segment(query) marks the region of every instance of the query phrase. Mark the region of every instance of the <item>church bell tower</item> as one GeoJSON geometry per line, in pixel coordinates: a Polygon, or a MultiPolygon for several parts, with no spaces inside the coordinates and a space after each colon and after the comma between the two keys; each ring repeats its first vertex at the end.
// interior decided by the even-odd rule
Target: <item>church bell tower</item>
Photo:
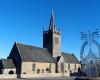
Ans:
{"type": "Polygon", "coordinates": [[[61,56],[60,48],[61,44],[61,37],[60,28],[57,32],[54,20],[54,14],[52,10],[51,15],[49,27],[49,29],[45,31],[44,29],[43,32],[43,48],[47,48],[51,53],[52,56],[54,57],[61,56]]]}

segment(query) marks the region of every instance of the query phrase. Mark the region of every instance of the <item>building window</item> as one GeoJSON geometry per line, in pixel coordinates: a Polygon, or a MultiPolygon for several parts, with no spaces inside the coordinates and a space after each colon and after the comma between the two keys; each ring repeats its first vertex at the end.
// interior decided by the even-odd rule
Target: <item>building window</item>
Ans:
{"type": "Polygon", "coordinates": [[[40,69],[37,69],[37,74],[41,73],[40,72],[40,69]]]}
{"type": "Polygon", "coordinates": [[[55,43],[58,44],[58,37],[55,37],[55,43]]]}
{"type": "Polygon", "coordinates": [[[9,74],[14,74],[14,71],[10,70],[12,71],[9,71],[9,74]]]}
{"type": "Polygon", "coordinates": [[[44,73],[44,70],[42,70],[42,73],[44,73]]]}
{"type": "Polygon", "coordinates": [[[45,69],[47,70],[45,71],[50,72],[50,69],[48,68],[45,69]]]}
{"type": "Polygon", "coordinates": [[[67,73],[66,69],[65,72],[66,73],[67,73]]]}
{"type": "Polygon", "coordinates": [[[32,67],[32,71],[35,71],[35,64],[33,64],[32,67]]]}
{"type": "Polygon", "coordinates": [[[25,74],[26,74],[26,72],[22,73],[25,74]]]}
{"type": "Polygon", "coordinates": [[[68,68],[70,71],[70,64],[68,64],[68,68]]]}
{"type": "Polygon", "coordinates": [[[58,36],[57,38],[57,45],[58,43],[58,36]]]}
{"type": "Polygon", "coordinates": [[[75,65],[75,71],[76,69],[76,63],[75,65]]]}
{"type": "Polygon", "coordinates": [[[61,63],[61,71],[64,72],[64,63],[61,63]]]}
{"type": "Polygon", "coordinates": [[[56,42],[56,36],[55,38],[55,44],[56,42]]]}

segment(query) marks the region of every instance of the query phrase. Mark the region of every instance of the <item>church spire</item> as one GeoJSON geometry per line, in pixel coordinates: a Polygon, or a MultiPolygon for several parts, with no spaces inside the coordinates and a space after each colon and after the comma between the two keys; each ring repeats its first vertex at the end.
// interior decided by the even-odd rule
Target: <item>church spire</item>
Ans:
{"type": "Polygon", "coordinates": [[[51,30],[55,30],[55,27],[54,16],[53,10],[52,9],[51,15],[49,28],[51,30]]]}
{"type": "Polygon", "coordinates": [[[51,15],[49,27],[49,30],[43,31],[43,48],[47,48],[50,52],[53,58],[54,57],[61,56],[60,45],[61,45],[61,41],[60,28],[59,31],[56,31],[55,27],[54,16],[53,11],[52,10],[51,15]]]}

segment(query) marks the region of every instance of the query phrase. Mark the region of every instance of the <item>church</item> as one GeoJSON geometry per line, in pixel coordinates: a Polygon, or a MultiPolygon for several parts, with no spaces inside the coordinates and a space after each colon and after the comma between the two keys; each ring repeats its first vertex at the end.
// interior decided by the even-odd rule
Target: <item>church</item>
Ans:
{"type": "Polygon", "coordinates": [[[73,73],[77,72],[79,67],[81,67],[79,60],[78,60],[74,54],[75,53],[70,53],[62,52],[61,49],[61,33],[60,29],[58,30],[56,30],[56,28],[54,18],[54,14],[52,10],[51,15],[50,22],[48,30],[43,30],[43,48],[31,45],[24,44],[15,42],[9,55],[7,58],[8,59],[1,59],[0,62],[0,73],[3,74],[36,74],[53,73],[63,73],[69,76],[70,76],[71,73],[73,73]]]}

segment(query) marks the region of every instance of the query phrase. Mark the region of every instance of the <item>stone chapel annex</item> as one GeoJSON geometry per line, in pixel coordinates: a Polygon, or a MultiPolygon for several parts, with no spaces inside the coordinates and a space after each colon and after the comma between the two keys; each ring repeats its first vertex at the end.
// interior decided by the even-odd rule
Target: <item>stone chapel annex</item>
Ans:
{"type": "Polygon", "coordinates": [[[71,73],[77,72],[78,68],[80,67],[80,63],[78,59],[77,59],[73,53],[69,53],[61,52],[60,48],[61,46],[61,33],[59,29],[57,32],[54,20],[54,15],[52,10],[51,17],[49,27],[50,28],[46,31],[43,31],[43,48],[37,47],[38,46],[28,45],[24,44],[15,42],[9,55],[7,58],[8,59],[1,59],[0,62],[0,73],[3,74],[36,74],[53,73],[62,73],[62,72],[66,74],[67,75],[69,75],[71,73]]]}

